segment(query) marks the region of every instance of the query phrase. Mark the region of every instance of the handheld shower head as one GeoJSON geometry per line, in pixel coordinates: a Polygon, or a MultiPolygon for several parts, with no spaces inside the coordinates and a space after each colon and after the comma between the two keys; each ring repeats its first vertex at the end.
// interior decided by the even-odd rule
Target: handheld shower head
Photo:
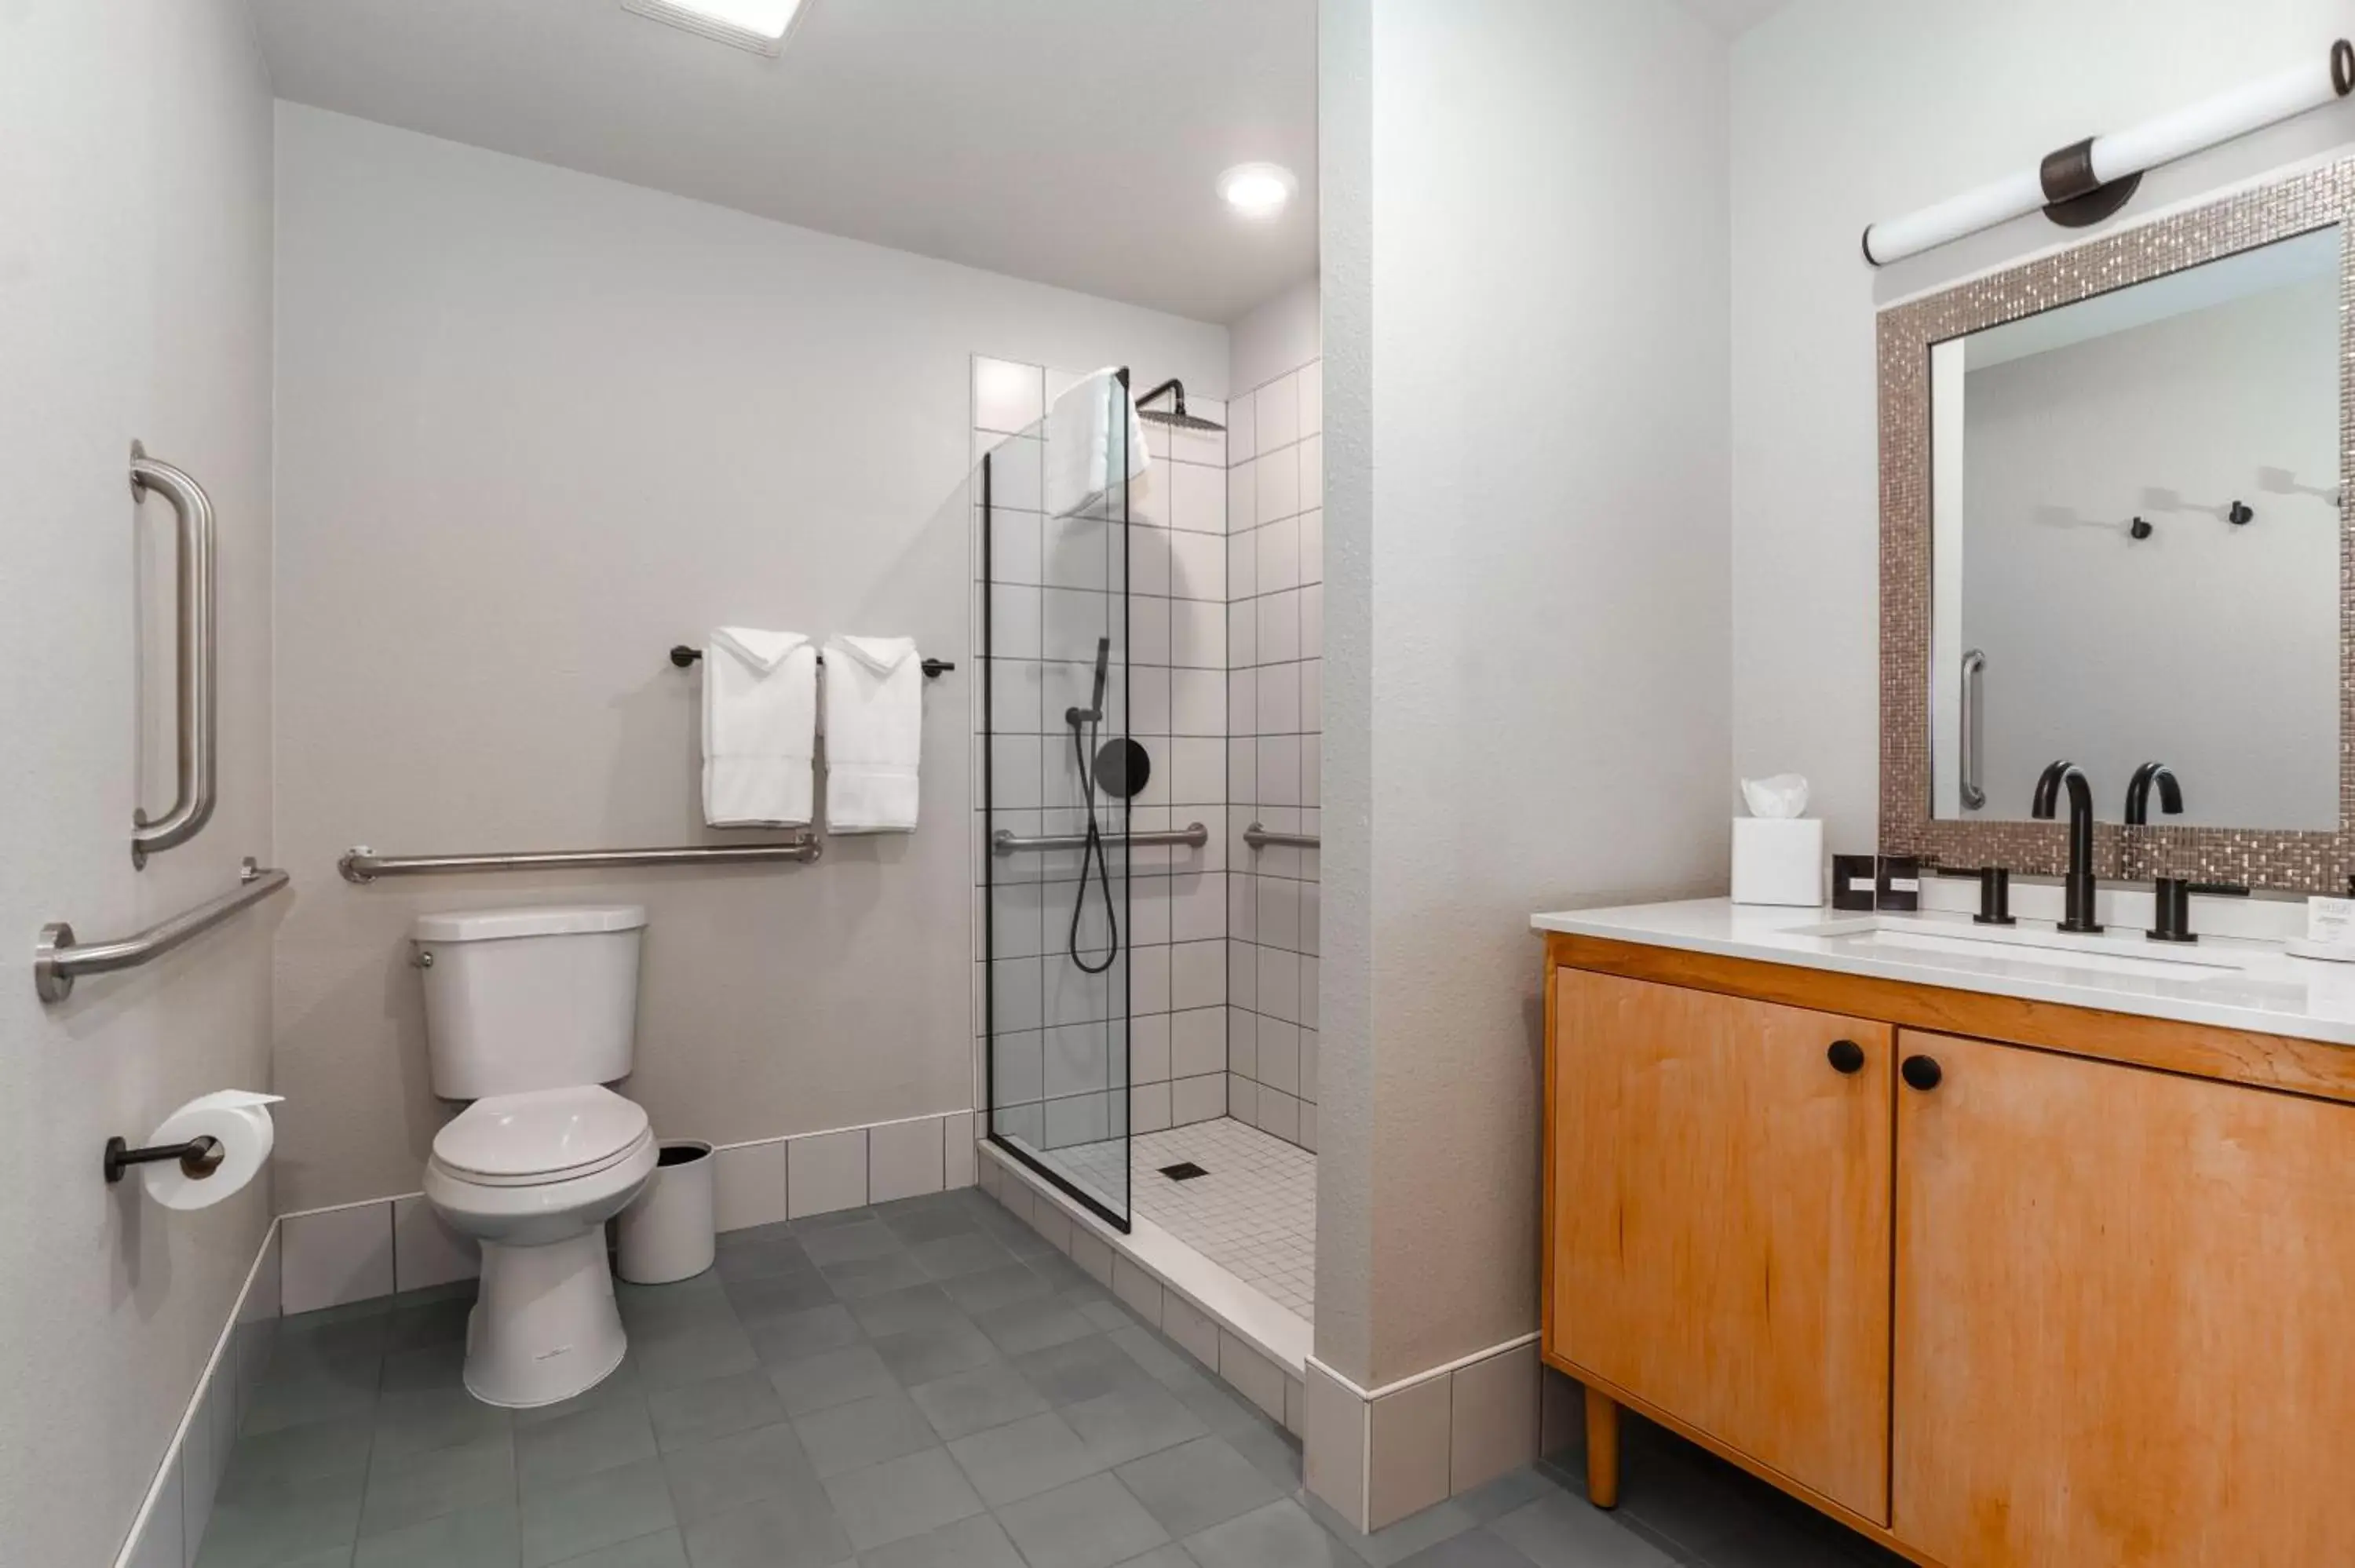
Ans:
{"type": "Polygon", "coordinates": [[[1084,724],[1103,722],[1108,681],[1109,636],[1101,636],[1098,640],[1094,666],[1091,705],[1085,708],[1074,706],[1066,709],[1066,723],[1076,728],[1084,724]]]}

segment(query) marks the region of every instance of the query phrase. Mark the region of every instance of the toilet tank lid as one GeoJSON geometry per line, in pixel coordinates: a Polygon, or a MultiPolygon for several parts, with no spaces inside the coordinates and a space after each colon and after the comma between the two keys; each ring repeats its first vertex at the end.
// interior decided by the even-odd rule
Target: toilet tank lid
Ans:
{"type": "Polygon", "coordinates": [[[648,920],[642,906],[578,906],[506,908],[437,913],[420,916],[413,924],[410,937],[418,941],[458,942],[548,935],[623,931],[644,927],[648,920]]]}

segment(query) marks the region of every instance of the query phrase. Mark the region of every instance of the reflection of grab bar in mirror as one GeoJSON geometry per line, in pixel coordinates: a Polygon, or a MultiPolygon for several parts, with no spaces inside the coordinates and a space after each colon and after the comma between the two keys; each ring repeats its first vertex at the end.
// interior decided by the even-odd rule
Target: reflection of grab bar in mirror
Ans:
{"type": "Polygon", "coordinates": [[[1981,682],[1987,661],[1983,651],[1972,648],[1962,656],[1960,676],[1959,763],[1959,800],[1966,810],[1979,810],[1986,804],[1986,795],[1980,781],[1981,682]]]}

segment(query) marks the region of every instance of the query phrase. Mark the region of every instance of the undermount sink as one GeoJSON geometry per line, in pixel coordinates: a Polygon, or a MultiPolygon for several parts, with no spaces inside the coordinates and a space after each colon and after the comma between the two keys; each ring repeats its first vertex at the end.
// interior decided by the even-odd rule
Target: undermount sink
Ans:
{"type": "Polygon", "coordinates": [[[2245,965],[2214,951],[2152,951],[2137,931],[2120,938],[2064,933],[2047,926],[1979,927],[1945,920],[1885,916],[1861,916],[1790,929],[1788,935],[1817,938],[1840,950],[1878,952],[1930,963],[1947,962],[1957,968],[2030,966],[2057,972],[2072,970],[2195,983],[2242,974],[2245,965]]]}

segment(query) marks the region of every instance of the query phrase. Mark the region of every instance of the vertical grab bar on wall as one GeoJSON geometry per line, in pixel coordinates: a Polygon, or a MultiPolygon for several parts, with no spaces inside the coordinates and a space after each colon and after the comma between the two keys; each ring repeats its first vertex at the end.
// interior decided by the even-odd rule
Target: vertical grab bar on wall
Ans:
{"type": "Polygon", "coordinates": [[[187,842],[208,822],[215,805],[216,661],[215,513],[203,489],[184,471],[147,456],[142,444],[133,441],[129,473],[133,497],[143,500],[151,490],[161,494],[174,509],[177,523],[176,675],[176,799],[169,811],[151,821],[143,808],[134,813],[133,863],[143,868],[149,855],[187,842]]]}
{"type": "Polygon", "coordinates": [[[1983,650],[1970,649],[1962,657],[1960,672],[1958,758],[1958,793],[1961,805],[1967,810],[1978,810],[1986,804],[1986,794],[1980,781],[1982,703],[1981,684],[1987,660],[1983,650]]]}

